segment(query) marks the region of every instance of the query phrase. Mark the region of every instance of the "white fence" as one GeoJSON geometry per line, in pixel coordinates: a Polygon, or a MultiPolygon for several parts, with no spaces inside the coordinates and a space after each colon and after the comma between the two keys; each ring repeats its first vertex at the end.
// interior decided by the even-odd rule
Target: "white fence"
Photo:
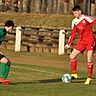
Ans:
{"type": "MultiPolygon", "coordinates": [[[[61,55],[65,53],[64,46],[65,45],[65,30],[60,30],[60,31],[57,31],[58,34],[59,34],[58,41],[59,41],[57,50],[58,49],[58,54],[61,55]]],[[[21,40],[22,40],[22,31],[24,31],[24,30],[22,30],[22,28],[21,27],[16,27],[15,50],[17,52],[17,51],[20,51],[22,44],[21,44],[21,40]]],[[[53,39],[49,37],[49,41],[50,39],[53,39]]],[[[45,32],[46,32],[46,29],[45,32]]],[[[27,32],[26,33],[27,34],[27,32]]],[[[44,36],[44,37],[46,37],[44,36]]],[[[26,30],[25,30],[26,31],[26,30]]],[[[52,33],[51,33],[52,34],[52,33]]],[[[51,35],[52,36],[52,35],[51,35]]]]}

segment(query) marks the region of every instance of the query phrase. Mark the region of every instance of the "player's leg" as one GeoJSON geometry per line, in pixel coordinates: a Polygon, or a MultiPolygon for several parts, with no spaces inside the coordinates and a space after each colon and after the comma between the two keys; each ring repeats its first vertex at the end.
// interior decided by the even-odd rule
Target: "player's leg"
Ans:
{"type": "Polygon", "coordinates": [[[8,75],[10,66],[8,64],[9,61],[4,55],[0,54],[1,57],[0,62],[0,82],[2,83],[6,83],[10,81],[8,80],[6,80],[6,79],[8,75]]]}
{"type": "Polygon", "coordinates": [[[0,54],[0,78],[4,78],[5,77],[4,74],[5,74],[5,70],[6,68],[5,69],[6,65],[5,64],[1,62],[1,59],[6,56],[2,55],[4,54],[0,54]]]}
{"type": "Polygon", "coordinates": [[[6,57],[7,60],[5,72],[5,80],[8,76],[9,72],[11,63],[9,59],[7,58],[6,57]]]}
{"type": "Polygon", "coordinates": [[[74,78],[78,78],[76,67],[77,67],[77,61],[76,56],[84,50],[85,50],[85,44],[82,44],[82,42],[78,42],[74,48],[71,54],[70,55],[70,61],[72,73],[71,75],[72,79],[74,78]]]}
{"type": "Polygon", "coordinates": [[[91,83],[91,79],[93,71],[93,65],[94,65],[92,61],[93,51],[94,50],[89,50],[87,53],[87,60],[88,72],[88,77],[85,83],[83,84],[90,84],[91,83]]]}
{"type": "Polygon", "coordinates": [[[78,78],[76,67],[77,67],[77,61],[76,56],[81,52],[79,51],[78,50],[74,48],[71,54],[70,55],[70,64],[72,72],[71,76],[73,80],[73,78],[78,78]]]}
{"type": "Polygon", "coordinates": [[[88,77],[91,78],[92,77],[93,69],[93,64],[94,66],[92,58],[93,56],[93,50],[91,50],[87,52],[87,56],[88,60],[87,58],[88,71],[88,77]]]}

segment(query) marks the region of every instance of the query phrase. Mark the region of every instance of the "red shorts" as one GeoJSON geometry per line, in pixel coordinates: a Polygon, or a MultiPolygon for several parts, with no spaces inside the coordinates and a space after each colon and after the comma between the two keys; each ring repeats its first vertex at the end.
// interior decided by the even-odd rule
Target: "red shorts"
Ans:
{"type": "Polygon", "coordinates": [[[94,42],[92,43],[86,44],[82,42],[78,42],[76,45],[75,47],[74,45],[74,48],[81,52],[81,51],[86,50],[86,51],[93,50],[94,50],[94,42]]]}

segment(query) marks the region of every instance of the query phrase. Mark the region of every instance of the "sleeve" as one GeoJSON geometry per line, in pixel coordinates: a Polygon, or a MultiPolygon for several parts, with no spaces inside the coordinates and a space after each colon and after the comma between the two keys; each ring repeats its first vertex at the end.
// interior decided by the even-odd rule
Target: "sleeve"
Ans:
{"type": "Polygon", "coordinates": [[[92,25],[96,25],[96,19],[94,19],[92,23],[92,25]]]}
{"type": "Polygon", "coordinates": [[[86,19],[90,24],[91,22],[91,25],[96,25],[96,19],[90,16],[87,16],[86,19]]]}
{"type": "Polygon", "coordinates": [[[69,37],[68,41],[67,45],[68,43],[68,46],[70,46],[75,36],[76,30],[76,25],[74,25],[74,26],[69,37]]]}

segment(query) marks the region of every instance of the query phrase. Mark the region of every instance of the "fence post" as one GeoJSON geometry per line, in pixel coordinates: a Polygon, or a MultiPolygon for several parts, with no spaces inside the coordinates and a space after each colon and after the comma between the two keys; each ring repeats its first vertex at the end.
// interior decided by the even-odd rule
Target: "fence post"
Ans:
{"type": "Polygon", "coordinates": [[[15,45],[15,51],[20,51],[21,43],[21,29],[20,31],[21,27],[16,27],[16,32],[15,45]]]}
{"type": "Polygon", "coordinates": [[[58,54],[61,55],[65,53],[64,47],[65,45],[65,30],[60,30],[59,33],[59,47],[58,54]]]}

